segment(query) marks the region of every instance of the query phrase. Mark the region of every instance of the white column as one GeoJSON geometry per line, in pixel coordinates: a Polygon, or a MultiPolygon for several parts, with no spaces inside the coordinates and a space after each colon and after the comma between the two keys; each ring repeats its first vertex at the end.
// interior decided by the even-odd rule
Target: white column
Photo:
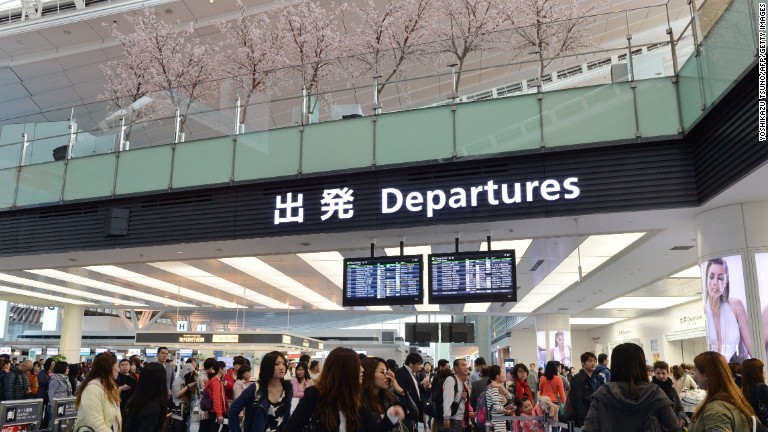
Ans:
{"type": "Polygon", "coordinates": [[[476,343],[478,346],[478,356],[484,357],[489,365],[494,363],[492,361],[490,342],[490,320],[488,316],[480,315],[477,317],[475,329],[476,335],[476,343]]]}
{"type": "Polygon", "coordinates": [[[5,301],[0,301],[0,340],[4,341],[8,339],[9,323],[10,311],[10,306],[9,302],[5,301]]]}
{"type": "Polygon", "coordinates": [[[80,349],[82,345],[83,322],[84,312],[84,307],[79,305],[66,305],[63,309],[63,316],[61,330],[60,346],[59,351],[61,355],[65,356],[68,362],[79,362],[80,358],[80,349]]]}
{"type": "MultiPolygon", "coordinates": [[[[702,274],[702,293],[705,294],[707,262],[719,258],[724,259],[728,267],[729,305],[734,305],[737,310],[740,303],[746,310],[746,314],[742,317],[748,321],[751,345],[751,356],[764,360],[768,357],[766,339],[768,332],[768,264],[765,259],[768,254],[768,201],[763,201],[723,206],[697,215],[694,221],[696,230],[699,261],[702,274]]],[[[704,295],[704,308],[707,319],[707,335],[716,333],[709,329],[717,324],[708,309],[704,295]]],[[[708,336],[708,350],[718,347],[716,336],[708,336]]],[[[724,336],[720,346],[728,342],[724,336]]]]}

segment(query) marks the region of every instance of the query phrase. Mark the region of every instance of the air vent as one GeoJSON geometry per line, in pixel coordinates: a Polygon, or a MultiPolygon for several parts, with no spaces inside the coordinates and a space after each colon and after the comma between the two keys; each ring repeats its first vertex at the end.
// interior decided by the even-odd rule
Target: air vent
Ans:
{"type": "Polygon", "coordinates": [[[541,265],[544,261],[545,260],[541,259],[534,264],[530,270],[532,272],[536,271],[541,265]]]}
{"type": "Polygon", "coordinates": [[[382,336],[381,343],[384,344],[393,344],[395,340],[395,332],[393,331],[384,331],[383,330],[381,338],[382,336]]]}
{"type": "Polygon", "coordinates": [[[693,248],[695,246],[675,246],[671,248],[670,249],[670,250],[675,251],[680,251],[689,250],[693,248]]]}

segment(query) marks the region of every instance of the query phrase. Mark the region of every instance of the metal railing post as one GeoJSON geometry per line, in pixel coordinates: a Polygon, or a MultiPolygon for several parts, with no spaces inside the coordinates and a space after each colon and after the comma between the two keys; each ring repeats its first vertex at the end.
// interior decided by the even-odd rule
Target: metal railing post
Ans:
{"type": "Polygon", "coordinates": [[[77,134],[77,124],[74,119],[74,108],[72,108],[69,125],[69,138],[67,148],[66,160],[72,159],[72,151],[73,147],[76,142],[77,134]]]}
{"type": "Polygon", "coordinates": [[[175,114],[175,126],[174,143],[178,143],[180,142],[181,130],[180,132],[181,126],[181,120],[180,109],[176,107],[175,114]]]}
{"type": "Polygon", "coordinates": [[[454,105],[458,97],[458,90],[457,86],[458,80],[457,72],[456,68],[459,64],[450,64],[449,67],[451,67],[452,79],[451,96],[451,100],[454,105]]]}
{"type": "Polygon", "coordinates": [[[118,151],[121,152],[125,150],[126,150],[126,146],[127,142],[125,140],[125,120],[124,116],[121,116],[120,121],[120,125],[119,142],[118,151]]]}
{"type": "Polygon", "coordinates": [[[22,166],[26,157],[26,154],[28,146],[28,140],[27,133],[25,132],[23,133],[22,134],[22,146],[20,154],[19,165],[20,166],[22,166]]]}
{"type": "Polygon", "coordinates": [[[305,125],[308,124],[309,107],[308,92],[305,85],[302,90],[302,118],[301,125],[305,125]]]}
{"type": "Polygon", "coordinates": [[[238,97],[236,101],[235,118],[236,116],[235,126],[235,131],[234,135],[237,135],[241,133],[241,124],[240,120],[241,110],[241,99],[238,95],[238,97]]]}
{"type": "Polygon", "coordinates": [[[382,76],[378,75],[373,77],[374,81],[373,91],[374,99],[374,105],[373,107],[374,111],[374,115],[381,115],[381,107],[379,95],[379,84],[378,80],[382,76]]]}

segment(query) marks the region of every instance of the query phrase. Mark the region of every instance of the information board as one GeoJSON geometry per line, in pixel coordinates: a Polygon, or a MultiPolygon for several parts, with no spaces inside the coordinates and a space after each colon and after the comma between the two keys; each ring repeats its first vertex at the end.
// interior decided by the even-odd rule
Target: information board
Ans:
{"type": "Polygon", "coordinates": [[[421,255],[407,256],[344,259],[343,289],[343,306],[366,306],[419,304],[423,302],[422,273],[423,269],[423,259],[421,255]]]}
{"type": "Polygon", "coordinates": [[[429,254],[429,302],[435,304],[458,304],[478,302],[516,302],[516,263],[514,250],[504,250],[502,251],[429,254]]]}
{"type": "Polygon", "coordinates": [[[31,399],[27,400],[5,401],[0,403],[0,426],[2,426],[2,430],[28,430],[39,425],[42,415],[42,399],[31,399]]]}

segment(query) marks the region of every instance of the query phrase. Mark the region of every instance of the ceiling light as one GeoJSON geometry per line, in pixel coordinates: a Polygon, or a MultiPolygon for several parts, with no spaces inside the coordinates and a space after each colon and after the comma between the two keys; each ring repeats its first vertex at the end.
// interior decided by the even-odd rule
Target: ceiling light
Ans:
{"type": "Polygon", "coordinates": [[[300,253],[296,255],[323,275],[337,286],[337,287],[342,288],[343,280],[343,262],[344,258],[338,251],[328,251],[330,252],[307,253],[300,253]]]}
{"type": "Polygon", "coordinates": [[[701,278],[700,268],[694,265],[694,266],[679,272],[668,277],[671,278],[690,278],[697,279],[701,278]]]}
{"type": "Polygon", "coordinates": [[[204,271],[185,263],[179,262],[156,262],[158,263],[147,263],[152,266],[216,289],[226,292],[239,297],[242,297],[270,308],[279,309],[296,309],[286,303],[278,301],[237,284],[204,271]]]}
{"type": "MultiPolygon", "coordinates": [[[[521,239],[523,240],[499,241],[491,241],[491,247],[495,250],[509,250],[514,249],[515,251],[516,263],[517,265],[533,241],[533,239],[521,239]]],[[[480,252],[488,251],[487,241],[483,241],[480,246],[480,252]]]]}
{"type": "Polygon", "coordinates": [[[389,306],[367,306],[367,309],[371,311],[392,311],[392,308],[389,306]]]}
{"type": "Polygon", "coordinates": [[[625,320],[627,318],[576,318],[570,317],[570,325],[606,325],[614,323],[625,320]]]}
{"type": "Polygon", "coordinates": [[[64,303],[78,305],[95,305],[92,303],[90,303],[58,296],[49,295],[32,291],[9,287],[4,286],[0,286],[0,291],[9,294],[14,294],[22,296],[31,297],[39,299],[43,299],[53,301],[57,303],[64,303]]]}
{"type": "Polygon", "coordinates": [[[241,257],[237,258],[225,258],[218,260],[241,271],[274,287],[283,291],[288,294],[306,302],[320,309],[327,310],[343,310],[343,307],[335,302],[326,298],[259,259],[255,257],[241,257]]]}
{"type": "Polygon", "coordinates": [[[468,303],[464,305],[463,313],[480,313],[487,312],[487,310],[491,305],[490,301],[486,303],[468,303]]]}
{"type": "Polygon", "coordinates": [[[621,297],[597,307],[599,309],[662,309],[695,300],[699,300],[699,297],[640,297],[628,296],[626,297],[621,297]]]}
{"type": "MultiPolygon", "coordinates": [[[[422,271],[422,289],[424,300],[423,304],[414,305],[415,309],[420,312],[440,312],[440,305],[428,303],[428,295],[426,269],[428,265],[428,255],[431,254],[432,250],[431,246],[415,246],[411,247],[403,247],[403,255],[422,255],[424,264],[422,271]]],[[[400,250],[399,246],[394,248],[385,248],[385,253],[389,256],[400,256],[400,250]]]]}
{"type": "Polygon", "coordinates": [[[91,293],[83,290],[65,287],[35,280],[23,278],[15,276],[0,273],[0,281],[19,285],[32,287],[54,292],[86,298],[90,300],[94,300],[106,302],[112,304],[119,302],[127,306],[136,306],[143,307],[148,305],[141,303],[122,300],[115,298],[91,293]]]}
{"type": "Polygon", "coordinates": [[[125,269],[115,266],[107,265],[105,266],[95,266],[83,267],[87,270],[99,273],[124,280],[128,282],[146,286],[164,291],[168,293],[195,300],[226,308],[241,308],[245,306],[217,298],[213,296],[182,287],[157,279],[125,269]]]}
{"type": "Polygon", "coordinates": [[[128,289],[124,287],[99,281],[53,269],[39,269],[37,270],[24,270],[27,272],[54,279],[56,279],[114,293],[119,293],[128,296],[171,306],[188,307],[197,307],[193,304],[185,303],[172,300],[163,297],[145,293],[140,291],[128,289]]]}
{"type": "Polygon", "coordinates": [[[602,235],[594,235],[587,238],[547,276],[512,308],[508,313],[519,314],[531,313],[575,283],[584,277],[643,236],[645,232],[635,233],[614,234],[602,235]],[[579,266],[581,266],[581,275],[579,275],[579,266]]]}

